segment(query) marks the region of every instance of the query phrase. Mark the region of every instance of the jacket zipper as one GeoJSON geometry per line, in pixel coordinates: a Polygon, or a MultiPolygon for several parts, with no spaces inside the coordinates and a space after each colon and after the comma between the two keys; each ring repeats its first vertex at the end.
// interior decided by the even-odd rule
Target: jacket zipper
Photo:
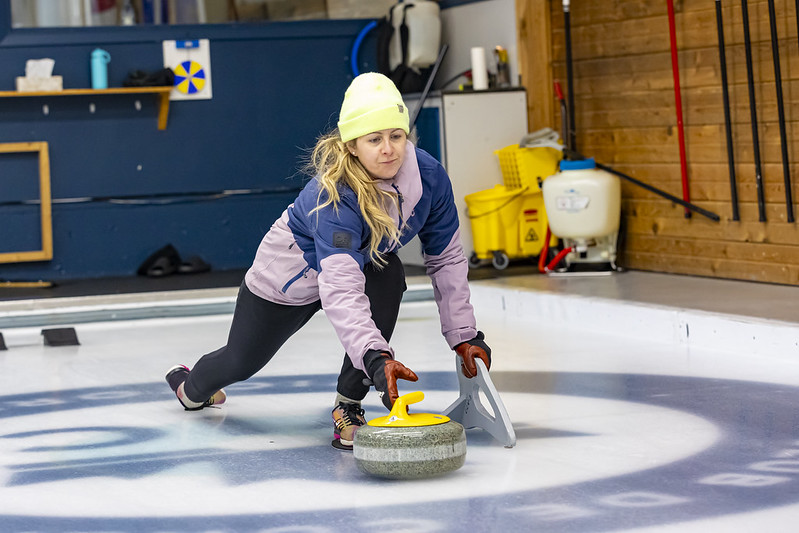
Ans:
{"type": "MultiPolygon", "coordinates": [[[[403,219],[403,196],[396,184],[392,182],[391,186],[395,191],[397,195],[398,199],[398,219],[400,231],[401,231],[405,223],[403,219]]],[[[390,251],[395,250],[400,248],[400,242],[393,243],[393,247],[390,243],[386,251],[390,251]]]]}
{"type": "Polygon", "coordinates": [[[305,277],[307,273],[312,267],[308,266],[293,277],[285,284],[281,290],[285,294],[292,284],[302,277],[305,277]]]}
{"type": "Polygon", "coordinates": [[[394,189],[397,194],[398,198],[398,210],[399,226],[401,229],[404,224],[402,207],[403,205],[403,196],[396,184],[392,183],[391,185],[394,189]]]}

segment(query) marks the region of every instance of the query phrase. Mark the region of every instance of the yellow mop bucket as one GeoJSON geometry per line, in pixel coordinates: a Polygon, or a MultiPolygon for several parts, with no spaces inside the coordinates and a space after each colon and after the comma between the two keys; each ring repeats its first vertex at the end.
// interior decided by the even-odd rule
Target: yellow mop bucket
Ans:
{"type": "MultiPolygon", "coordinates": [[[[484,190],[465,196],[472,231],[474,251],[469,259],[473,266],[477,266],[481,260],[491,260],[495,268],[502,269],[508,266],[510,259],[536,256],[541,253],[546,237],[547,219],[543,196],[540,192],[529,192],[528,188],[511,189],[503,185],[497,185],[492,189],[484,190]]],[[[552,236],[550,245],[557,244],[557,237],[552,236]]]]}
{"type": "Polygon", "coordinates": [[[496,252],[503,252],[510,257],[518,256],[520,252],[518,233],[519,218],[525,198],[526,188],[510,189],[503,185],[495,185],[494,188],[481,191],[465,196],[473,236],[474,254],[477,259],[493,259],[496,252]]]}
{"type": "MultiPolygon", "coordinates": [[[[482,260],[491,259],[495,268],[504,269],[512,258],[536,256],[542,251],[546,237],[547,219],[540,182],[558,172],[558,164],[562,156],[561,151],[550,147],[531,147],[515,144],[495,151],[500,163],[504,184],[468,195],[465,198],[472,229],[474,251],[469,259],[471,266],[477,266],[482,260]]],[[[549,244],[557,244],[557,237],[553,235],[549,244]]]]}

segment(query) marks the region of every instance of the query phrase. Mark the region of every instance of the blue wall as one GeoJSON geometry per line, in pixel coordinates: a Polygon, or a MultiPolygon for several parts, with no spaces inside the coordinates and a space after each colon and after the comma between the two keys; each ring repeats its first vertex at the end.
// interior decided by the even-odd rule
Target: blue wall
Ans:
{"type": "MultiPolygon", "coordinates": [[[[319,134],[334,126],[343,92],[350,81],[349,54],[355,37],[368,20],[343,20],[224,25],[10,30],[10,0],[0,0],[0,90],[14,90],[16,77],[24,74],[26,60],[47,57],[55,59],[54,74],[63,76],[65,88],[89,88],[89,55],[98,46],[110,52],[109,85],[118,87],[131,69],[156,70],[162,67],[162,40],[210,39],[213,100],[171,101],[167,130],[158,131],[156,100],[151,96],[92,96],[0,98],[0,142],[47,141],[50,151],[53,206],[54,260],[0,265],[0,279],[65,279],[132,275],[149,254],[169,242],[184,256],[199,254],[217,269],[247,268],[263,234],[300,189],[304,178],[296,173],[302,155],[319,134]],[[219,197],[203,194],[233,189],[252,189],[256,194],[219,197]],[[57,203],[69,198],[92,198],[78,203],[57,203]],[[95,103],[96,113],[89,113],[89,104],[95,103]],[[138,99],[142,110],[133,108],[138,99]]],[[[0,252],[36,248],[39,237],[37,206],[18,203],[37,197],[35,160],[30,155],[0,155],[0,252]]],[[[374,43],[366,40],[361,51],[360,71],[374,70],[374,43]]]]}

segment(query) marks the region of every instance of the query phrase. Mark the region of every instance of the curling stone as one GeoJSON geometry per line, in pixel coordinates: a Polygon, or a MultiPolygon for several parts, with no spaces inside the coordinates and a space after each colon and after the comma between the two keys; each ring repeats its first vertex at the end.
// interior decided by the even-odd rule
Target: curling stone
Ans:
{"type": "Polygon", "coordinates": [[[407,405],[422,401],[424,395],[421,391],[399,396],[388,416],[377,418],[358,428],[354,438],[353,453],[357,466],[365,473],[384,478],[401,479],[416,479],[437,476],[460,468],[465,463],[466,441],[464,426],[444,415],[427,413],[409,413],[407,405]]]}

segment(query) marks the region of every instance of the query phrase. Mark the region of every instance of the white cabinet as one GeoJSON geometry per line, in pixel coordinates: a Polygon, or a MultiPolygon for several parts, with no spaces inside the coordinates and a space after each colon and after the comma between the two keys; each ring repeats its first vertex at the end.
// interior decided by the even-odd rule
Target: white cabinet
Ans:
{"type": "MultiPolygon", "coordinates": [[[[505,90],[446,92],[431,92],[424,103],[424,109],[417,122],[418,146],[428,151],[442,162],[451,178],[456,205],[458,209],[462,243],[466,257],[473,251],[471,226],[466,207],[465,196],[504,183],[495,150],[517,143],[528,133],[526,93],[523,88],[505,90]]],[[[420,242],[416,239],[400,250],[400,257],[405,264],[422,265],[420,242]]],[[[419,95],[405,95],[404,99],[411,110],[415,110],[418,103],[419,95]]]]}

